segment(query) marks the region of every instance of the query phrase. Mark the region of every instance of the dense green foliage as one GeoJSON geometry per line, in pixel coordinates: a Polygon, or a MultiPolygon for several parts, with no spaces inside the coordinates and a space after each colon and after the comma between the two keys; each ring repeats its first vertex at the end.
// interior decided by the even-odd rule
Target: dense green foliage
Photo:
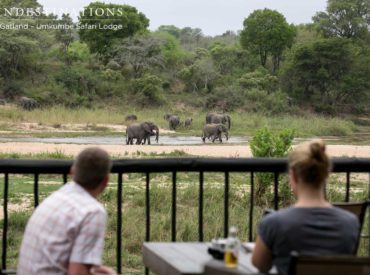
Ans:
{"type": "Polygon", "coordinates": [[[313,19],[314,21],[325,36],[330,37],[357,38],[362,38],[368,34],[370,19],[369,13],[370,13],[370,0],[328,0],[327,12],[318,12],[313,19]]]}
{"type": "Polygon", "coordinates": [[[99,29],[81,28],[79,31],[80,39],[90,47],[91,52],[95,52],[101,54],[105,54],[110,48],[116,40],[132,36],[136,33],[144,30],[149,26],[149,21],[144,14],[138,12],[136,8],[127,5],[107,4],[100,2],[93,2],[95,3],[90,3],[80,15],[80,25],[86,25],[99,26],[99,29]],[[102,26],[109,26],[110,24],[121,25],[122,29],[101,29],[102,26]],[[106,11],[112,11],[113,15],[106,11]]]}
{"type": "Polygon", "coordinates": [[[278,133],[277,134],[266,128],[261,128],[263,129],[258,130],[255,135],[252,139],[250,143],[251,150],[254,157],[282,157],[286,156],[288,152],[291,148],[294,137],[294,131],[290,129],[285,129],[278,133]]]}
{"type": "Polygon", "coordinates": [[[315,110],[326,113],[334,113],[339,108],[343,108],[352,103],[353,105],[357,103],[357,111],[367,107],[360,102],[368,103],[370,80],[365,75],[369,75],[369,66],[364,64],[364,58],[368,61],[369,53],[363,53],[364,49],[352,44],[348,40],[341,38],[329,38],[316,41],[310,45],[302,45],[296,48],[292,56],[292,60],[286,64],[285,72],[283,73],[282,82],[283,90],[302,104],[305,102],[311,103],[315,110]]]}
{"type": "Polygon", "coordinates": [[[273,62],[273,71],[275,72],[278,70],[282,56],[284,50],[292,45],[295,34],[295,28],[287,23],[283,15],[276,11],[265,9],[263,10],[256,10],[244,20],[244,28],[241,34],[241,42],[242,46],[252,51],[260,56],[261,65],[265,67],[269,56],[271,55],[273,62]]]}
{"type": "MultiPolygon", "coordinates": [[[[258,130],[251,140],[250,145],[253,157],[285,157],[291,149],[295,133],[293,129],[284,129],[278,133],[275,133],[267,128],[263,128],[258,130]]],[[[267,173],[257,173],[256,178],[257,178],[256,191],[256,203],[261,206],[268,205],[273,199],[273,190],[269,187],[274,184],[275,175],[267,173]]],[[[288,182],[280,177],[280,184],[281,188],[279,196],[283,198],[284,202],[288,205],[290,204],[292,198],[288,182]]]]}
{"type": "MultiPolygon", "coordinates": [[[[75,108],[80,107],[91,108],[110,105],[138,107],[147,106],[154,108],[161,106],[171,109],[180,104],[189,109],[195,108],[205,112],[211,110],[218,111],[257,112],[265,115],[290,114],[304,115],[311,111],[323,114],[369,114],[370,92],[369,0],[330,0],[326,11],[317,13],[312,24],[294,26],[287,23],[283,15],[276,11],[267,9],[255,11],[244,19],[244,28],[240,34],[230,31],[214,37],[205,36],[200,28],[181,28],[171,25],[160,26],[155,32],[148,31],[149,19],[135,8],[127,5],[106,4],[98,2],[90,3],[81,14],[78,23],[73,23],[69,15],[59,17],[43,14],[39,16],[15,18],[10,21],[17,23],[26,22],[34,27],[41,23],[76,25],[74,29],[54,29],[0,30],[0,97],[9,102],[16,101],[21,96],[28,96],[38,101],[41,107],[59,105],[75,108]],[[123,25],[121,30],[76,28],[81,25],[123,25]],[[101,10],[111,10],[109,14],[101,15],[101,10]],[[349,27],[352,34],[345,34],[349,27]]],[[[1,2],[1,7],[40,7],[36,0],[7,0],[1,2]]],[[[0,22],[10,23],[7,17],[0,16],[0,22]]]]}

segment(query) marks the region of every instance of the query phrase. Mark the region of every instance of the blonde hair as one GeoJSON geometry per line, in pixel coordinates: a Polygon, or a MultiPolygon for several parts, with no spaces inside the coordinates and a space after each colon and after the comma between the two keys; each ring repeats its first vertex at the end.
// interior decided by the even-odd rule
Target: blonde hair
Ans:
{"type": "Polygon", "coordinates": [[[74,174],[73,178],[75,182],[79,184],[85,188],[90,190],[96,188],[110,172],[112,164],[108,153],[104,150],[97,147],[91,147],[86,149],[79,153],[75,160],[73,165],[74,169],[74,174]]]}
{"type": "Polygon", "coordinates": [[[326,147],[324,141],[320,139],[316,139],[297,146],[289,155],[288,162],[289,160],[289,169],[293,170],[293,171],[300,182],[311,185],[313,187],[318,188],[322,186],[325,182],[330,172],[331,168],[331,164],[328,156],[325,151],[326,151],[326,147]]]}

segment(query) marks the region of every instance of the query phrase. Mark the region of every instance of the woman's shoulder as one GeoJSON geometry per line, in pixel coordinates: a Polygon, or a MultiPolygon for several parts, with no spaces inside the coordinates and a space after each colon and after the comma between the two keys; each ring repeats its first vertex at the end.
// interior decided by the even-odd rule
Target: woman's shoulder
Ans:
{"type": "Polygon", "coordinates": [[[317,215],[322,217],[326,217],[340,221],[347,224],[351,224],[352,226],[356,226],[360,223],[358,217],[349,211],[342,209],[338,207],[315,208],[292,207],[294,206],[286,208],[280,210],[271,212],[263,218],[264,222],[270,224],[275,224],[279,222],[290,222],[288,221],[296,222],[303,219],[307,218],[311,218],[313,216],[317,217],[317,215]]]}
{"type": "Polygon", "coordinates": [[[338,216],[338,218],[340,218],[349,222],[355,222],[355,223],[359,221],[359,218],[354,214],[347,210],[345,210],[339,207],[333,207],[331,208],[334,214],[338,216]]]}
{"type": "Polygon", "coordinates": [[[291,217],[291,214],[295,212],[294,207],[290,207],[279,210],[270,210],[266,213],[265,214],[261,221],[261,223],[268,224],[275,224],[282,220],[286,219],[291,217]]]}

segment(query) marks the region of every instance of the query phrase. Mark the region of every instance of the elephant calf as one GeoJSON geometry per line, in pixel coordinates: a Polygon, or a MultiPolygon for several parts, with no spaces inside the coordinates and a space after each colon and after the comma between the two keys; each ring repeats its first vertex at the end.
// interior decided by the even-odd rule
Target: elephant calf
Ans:
{"type": "Polygon", "coordinates": [[[185,121],[185,127],[190,127],[190,126],[192,123],[193,119],[191,118],[187,118],[185,121]]]}
{"type": "Polygon", "coordinates": [[[25,110],[30,111],[38,107],[39,107],[39,105],[37,101],[31,98],[30,98],[23,96],[19,98],[18,102],[17,102],[19,106],[25,110]]]}
{"type": "Polygon", "coordinates": [[[226,139],[227,141],[228,139],[228,131],[225,125],[220,123],[221,124],[206,124],[203,129],[202,137],[202,141],[205,143],[205,138],[212,139],[213,144],[216,139],[219,139],[220,142],[222,142],[222,133],[225,133],[226,139]]]}
{"type": "Polygon", "coordinates": [[[126,123],[128,121],[136,121],[138,119],[136,115],[134,114],[130,114],[126,116],[125,119],[126,123]]]}
{"type": "Polygon", "coordinates": [[[206,118],[206,124],[217,124],[221,123],[227,125],[227,126],[230,131],[231,125],[231,118],[229,115],[225,114],[213,113],[207,113],[206,118]]]}
{"type": "Polygon", "coordinates": [[[180,117],[176,115],[169,114],[165,114],[163,118],[169,122],[169,126],[170,130],[176,130],[176,129],[180,124],[180,117]]]}

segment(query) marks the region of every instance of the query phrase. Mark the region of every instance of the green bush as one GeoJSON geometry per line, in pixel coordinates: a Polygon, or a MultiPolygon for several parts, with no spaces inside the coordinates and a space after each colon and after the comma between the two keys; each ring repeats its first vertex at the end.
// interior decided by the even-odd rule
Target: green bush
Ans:
{"type": "Polygon", "coordinates": [[[251,89],[244,92],[245,102],[245,109],[248,111],[261,113],[269,115],[274,115],[278,114],[289,113],[290,109],[288,97],[285,93],[279,91],[271,94],[270,95],[267,91],[255,89],[251,89]]]}
{"type": "MultiPolygon", "coordinates": [[[[291,148],[294,137],[294,130],[290,129],[284,129],[276,134],[267,128],[262,128],[257,131],[250,143],[251,150],[254,157],[283,157],[287,155],[291,148]]],[[[271,191],[274,181],[274,175],[269,173],[258,173],[256,176],[257,180],[256,191],[256,203],[260,206],[268,206],[273,198],[273,191],[271,191]]],[[[289,204],[292,199],[289,186],[287,180],[280,177],[279,182],[280,183],[279,196],[285,204],[289,204]]]]}
{"type": "Polygon", "coordinates": [[[3,94],[4,98],[9,99],[13,99],[18,96],[23,94],[23,90],[24,91],[22,86],[18,81],[12,80],[7,80],[9,81],[5,81],[3,88],[3,94]]]}
{"type": "Polygon", "coordinates": [[[255,89],[267,91],[269,93],[276,92],[279,86],[278,78],[276,76],[269,74],[267,70],[265,69],[261,69],[256,71],[244,74],[238,81],[240,86],[243,88],[248,89],[255,89]]]}
{"type": "Polygon", "coordinates": [[[206,110],[221,110],[225,112],[234,110],[234,109],[242,106],[244,101],[244,99],[240,92],[238,91],[233,87],[222,87],[220,88],[216,88],[215,91],[206,97],[205,106],[204,106],[206,110]]]}
{"type": "Polygon", "coordinates": [[[162,82],[161,78],[151,74],[146,74],[139,78],[132,81],[132,87],[137,103],[144,105],[151,105],[149,106],[162,105],[164,102],[164,97],[162,93],[162,82]]]}
{"type": "Polygon", "coordinates": [[[88,60],[90,57],[90,52],[88,46],[84,43],[78,42],[80,41],[76,41],[72,43],[68,49],[68,55],[71,60],[76,62],[77,61],[83,62],[88,60]]]}

